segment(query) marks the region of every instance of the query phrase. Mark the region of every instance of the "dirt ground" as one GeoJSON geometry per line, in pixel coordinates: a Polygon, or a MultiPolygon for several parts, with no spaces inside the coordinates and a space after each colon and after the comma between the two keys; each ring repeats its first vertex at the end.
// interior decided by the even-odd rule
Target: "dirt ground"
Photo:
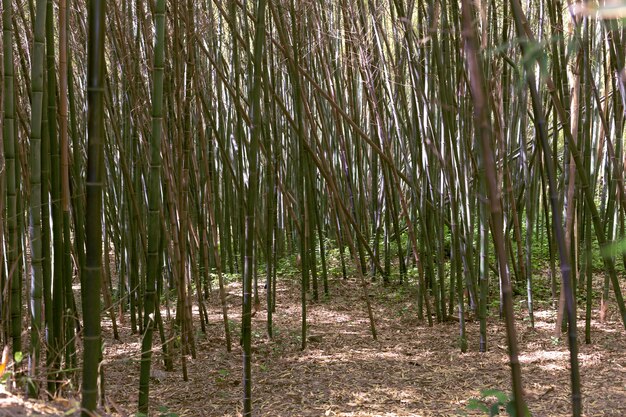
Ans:
{"type": "MultiPolygon", "coordinates": [[[[468,401],[487,389],[510,391],[510,372],[508,364],[504,324],[493,313],[488,325],[488,353],[478,353],[479,325],[476,320],[467,323],[469,350],[463,354],[458,347],[459,323],[454,321],[429,327],[416,319],[415,294],[406,288],[371,286],[370,290],[379,340],[373,340],[360,287],[354,281],[333,281],[330,300],[310,304],[308,315],[310,342],[305,352],[300,350],[300,323],[299,286],[295,283],[282,285],[278,294],[274,341],[266,338],[266,311],[260,311],[253,319],[253,393],[255,416],[438,416],[481,415],[467,409],[468,401]]],[[[190,381],[184,383],[178,356],[174,372],[164,372],[158,345],[155,351],[151,387],[151,416],[240,416],[242,360],[239,343],[240,287],[233,284],[228,288],[230,305],[229,318],[233,323],[233,351],[227,354],[217,294],[209,301],[210,322],[205,336],[196,320],[197,358],[187,360],[190,381]]],[[[535,329],[530,329],[524,302],[517,300],[517,325],[524,390],[532,416],[571,416],[569,357],[566,341],[554,338],[555,312],[546,308],[535,312],[535,329]]],[[[591,345],[584,344],[584,317],[579,317],[579,354],[584,416],[626,416],[626,335],[615,307],[611,305],[605,323],[593,320],[591,345]]],[[[127,323],[120,328],[121,343],[112,338],[110,323],[106,323],[103,332],[105,339],[106,406],[102,414],[127,416],[135,414],[138,391],[140,336],[131,334],[127,323]]],[[[39,403],[44,407],[60,407],[53,410],[35,410],[32,402],[25,403],[20,398],[0,393],[0,416],[59,415],[61,409],[72,412],[77,402],[39,403]],[[7,398],[25,404],[2,407],[7,398]]],[[[596,305],[593,318],[599,318],[596,305]]]]}

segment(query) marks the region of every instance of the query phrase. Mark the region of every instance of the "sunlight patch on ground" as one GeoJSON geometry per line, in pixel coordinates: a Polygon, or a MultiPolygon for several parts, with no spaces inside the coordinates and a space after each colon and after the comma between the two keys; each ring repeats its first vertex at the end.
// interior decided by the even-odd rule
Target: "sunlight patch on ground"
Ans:
{"type": "Polygon", "coordinates": [[[610,327],[605,324],[607,323],[603,323],[598,321],[592,320],[591,322],[592,326],[606,333],[620,333],[623,331],[622,328],[616,327],[610,327]]]}
{"type": "Polygon", "coordinates": [[[556,310],[551,309],[548,309],[544,310],[538,310],[540,311],[534,310],[533,314],[535,318],[539,318],[543,320],[552,319],[556,319],[556,310]]]}
{"type": "Polygon", "coordinates": [[[353,321],[353,317],[347,314],[331,311],[325,309],[321,311],[314,311],[311,313],[309,318],[315,317],[317,324],[323,324],[344,323],[353,321]]]}
{"type": "Polygon", "coordinates": [[[578,356],[579,362],[583,366],[589,366],[601,364],[603,361],[603,357],[604,356],[599,353],[596,352],[589,354],[579,354],[578,356]]]}
{"type": "Polygon", "coordinates": [[[561,371],[566,370],[566,367],[561,365],[554,364],[548,363],[550,364],[542,364],[538,365],[542,370],[555,372],[556,371],[561,371]]]}
{"type": "Polygon", "coordinates": [[[556,326],[554,321],[535,321],[534,326],[535,330],[542,331],[551,332],[555,332],[555,326],[556,326]]]}
{"type": "Polygon", "coordinates": [[[80,407],[79,403],[75,400],[71,399],[57,398],[51,401],[37,400],[32,399],[27,401],[20,397],[16,396],[7,390],[5,384],[0,384],[0,416],[14,416],[18,417],[25,416],[69,415],[73,412],[79,411],[80,407]],[[66,412],[63,410],[70,410],[66,412]]]}
{"type": "Polygon", "coordinates": [[[329,364],[341,362],[350,360],[347,355],[329,354],[325,354],[320,350],[309,350],[306,354],[299,356],[295,361],[299,363],[304,363],[308,364],[311,360],[319,363],[329,364]]]}
{"type": "MultiPolygon", "coordinates": [[[[334,416],[349,417],[355,416],[362,417],[364,416],[363,412],[340,412],[339,414],[332,412],[326,415],[330,416],[334,416]]],[[[386,412],[384,413],[369,414],[372,416],[381,417],[397,417],[400,415],[395,412],[386,412]]],[[[410,414],[411,417],[423,417],[423,414],[410,414]]],[[[404,415],[409,415],[408,413],[404,415]]]]}
{"type": "Polygon", "coordinates": [[[557,361],[561,360],[566,359],[569,354],[567,351],[543,351],[537,350],[535,351],[520,355],[519,359],[521,363],[526,363],[526,364],[539,362],[540,363],[548,361],[557,361]]]}
{"type": "Polygon", "coordinates": [[[565,350],[561,351],[557,351],[553,350],[549,351],[545,351],[540,349],[538,349],[528,353],[520,355],[519,359],[521,363],[526,365],[533,364],[546,371],[553,372],[566,370],[565,362],[566,364],[569,359],[569,351],[565,350]]]}

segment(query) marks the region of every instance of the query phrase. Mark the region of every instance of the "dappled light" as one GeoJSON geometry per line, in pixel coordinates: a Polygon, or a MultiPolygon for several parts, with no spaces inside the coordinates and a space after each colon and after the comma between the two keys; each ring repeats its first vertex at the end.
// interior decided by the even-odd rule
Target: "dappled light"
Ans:
{"type": "MultiPolygon", "coordinates": [[[[479,415],[467,411],[468,401],[487,388],[508,391],[509,373],[501,323],[495,317],[489,320],[489,333],[494,338],[487,353],[478,353],[476,344],[471,344],[467,353],[459,353],[454,337],[456,325],[448,324],[429,327],[425,322],[414,319],[399,327],[397,320],[388,320],[400,306],[410,303],[410,293],[399,294],[394,303],[386,301],[393,290],[376,291],[373,301],[380,316],[380,342],[368,337],[366,325],[346,333],[347,324],[362,320],[359,307],[346,314],[344,305],[359,305],[359,299],[348,285],[335,285],[332,301],[312,305],[311,333],[320,338],[303,351],[299,349],[298,317],[290,313],[297,310],[297,287],[287,286],[281,288],[284,295],[277,306],[275,340],[269,343],[261,334],[254,339],[255,404],[261,415],[334,416],[408,416],[479,415]]],[[[237,416],[238,390],[241,367],[237,354],[229,355],[221,349],[222,332],[215,323],[208,330],[207,339],[201,338],[199,356],[190,369],[190,382],[182,385],[179,373],[164,372],[158,365],[151,402],[172,410],[187,410],[185,415],[212,415],[237,416]],[[210,404],[202,400],[207,395],[211,397],[210,404]]],[[[526,392],[534,416],[568,416],[568,353],[565,343],[552,338],[554,328],[541,320],[552,316],[538,311],[535,331],[526,329],[520,313],[518,324],[521,339],[520,352],[526,392]]],[[[583,395],[589,399],[601,387],[605,404],[602,409],[615,411],[603,415],[619,417],[624,412],[623,389],[626,379],[624,374],[626,342],[617,322],[606,322],[603,327],[615,329],[617,333],[608,333],[594,326],[593,335],[604,342],[581,347],[580,362],[585,381],[583,395]],[[602,347],[605,342],[610,349],[602,347]]],[[[110,388],[120,410],[132,408],[136,389],[131,382],[110,388]]],[[[113,378],[121,373],[131,376],[138,370],[136,363],[120,354],[106,365],[113,378]]],[[[263,310],[253,320],[253,332],[263,329],[265,315],[263,310]]],[[[468,332],[471,338],[478,333],[477,324],[468,324],[468,332]]],[[[594,404],[585,407],[585,415],[594,415],[594,404]]],[[[213,309],[210,317],[219,318],[219,310],[213,309]]],[[[241,304],[233,304],[233,318],[241,304]]]]}
{"type": "Polygon", "coordinates": [[[587,1],[457,0],[0,0],[2,15],[0,113],[0,416],[163,417],[474,416],[625,417],[626,409],[626,0],[587,1]]]}

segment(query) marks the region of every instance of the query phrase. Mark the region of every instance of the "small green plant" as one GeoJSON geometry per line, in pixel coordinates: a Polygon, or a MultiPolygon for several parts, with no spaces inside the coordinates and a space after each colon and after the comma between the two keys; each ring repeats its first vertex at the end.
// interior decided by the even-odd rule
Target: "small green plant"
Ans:
{"type": "Polygon", "coordinates": [[[232,283],[236,283],[240,281],[241,275],[237,273],[223,273],[224,282],[227,286],[228,285],[232,283]]]}
{"type": "Polygon", "coordinates": [[[233,335],[233,338],[239,337],[240,329],[239,325],[238,324],[235,320],[229,319],[228,322],[229,331],[231,332],[231,335],[233,335]]]}
{"type": "MultiPolygon", "coordinates": [[[[11,367],[9,363],[9,348],[7,344],[4,349],[2,357],[2,361],[0,364],[0,383],[6,384],[7,380],[13,376],[13,371],[10,370],[11,367]]],[[[14,363],[17,364],[21,363],[23,359],[23,353],[20,351],[14,353],[14,363]]]]}
{"type": "MultiPolygon", "coordinates": [[[[468,410],[477,411],[481,411],[489,415],[490,417],[499,415],[503,412],[512,417],[517,417],[516,414],[515,405],[514,401],[510,395],[504,392],[494,389],[481,390],[481,398],[471,398],[468,403],[467,408],[468,410]]],[[[527,410],[524,417],[530,416],[530,414],[527,410]]]]}
{"type": "Polygon", "coordinates": [[[218,376],[216,376],[216,382],[219,384],[225,383],[227,378],[230,374],[231,373],[227,370],[225,369],[222,369],[218,370],[218,376]]]}
{"type": "Polygon", "coordinates": [[[164,406],[160,406],[159,408],[158,406],[159,417],[177,417],[180,416],[176,413],[169,411],[169,409],[168,408],[164,406]]]}
{"type": "Polygon", "coordinates": [[[290,256],[279,259],[276,268],[278,275],[285,276],[295,276],[299,274],[300,270],[297,264],[296,258],[295,254],[290,256]]]}
{"type": "MultiPolygon", "coordinates": [[[[2,353],[2,363],[0,363],[0,376],[1,378],[0,383],[5,384],[10,377],[14,375],[9,369],[9,347],[10,346],[6,345],[2,353]]],[[[14,358],[15,363],[19,363],[23,360],[22,352],[15,352],[14,358]]]]}
{"type": "Polygon", "coordinates": [[[409,307],[405,305],[401,309],[396,312],[396,316],[399,317],[403,317],[409,313],[409,307]]]}

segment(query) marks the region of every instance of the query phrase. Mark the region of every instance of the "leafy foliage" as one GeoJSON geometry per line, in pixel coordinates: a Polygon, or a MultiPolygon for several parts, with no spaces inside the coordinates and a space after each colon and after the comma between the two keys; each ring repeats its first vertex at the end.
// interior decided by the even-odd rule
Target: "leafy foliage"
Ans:
{"type": "MultiPolygon", "coordinates": [[[[467,408],[469,410],[478,411],[482,411],[488,414],[490,417],[500,415],[503,411],[508,415],[512,417],[517,417],[516,415],[514,399],[507,393],[494,389],[486,389],[481,392],[481,398],[471,398],[468,403],[467,408]]],[[[531,416],[530,412],[527,410],[525,417],[531,416]]]]}

